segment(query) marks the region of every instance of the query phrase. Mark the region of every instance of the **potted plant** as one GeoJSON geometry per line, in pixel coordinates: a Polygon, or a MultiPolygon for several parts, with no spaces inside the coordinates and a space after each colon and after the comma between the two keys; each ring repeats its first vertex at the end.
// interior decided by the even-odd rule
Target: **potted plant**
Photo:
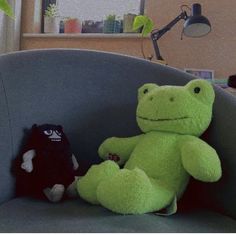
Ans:
{"type": "Polygon", "coordinates": [[[103,31],[103,22],[101,21],[85,20],[84,22],[83,20],[82,29],[82,33],[102,33],[103,31]]]}
{"type": "Polygon", "coordinates": [[[59,17],[58,8],[56,4],[49,4],[49,5],[45,11],[44,18],[44,33],[59,33],[59,17]]]}
{"type": "Polygon", "coordinates": [[[146,56],[144,52],[144,37],[151,33],[154,27],[154,24],[152,20],[147,16],[143,15],[139,15],[135,17],[133,24],[133,30],[137,30],[141,29],[141,37],[142,35],[141,42],[141,52],[143,56],[144,59],[152,60],[153,56],[153,55],[146,56]]]}
{"type": "Polygon", "coordinates": [[[82,29],[82,25],[79,19],[75,18],[68,18],[64,23],[64,33],[81,33],[82,29]]]}
{"type": "Polygon", "coordinates": [[[104,21],[103,33],[120,33],[121,29],[121,22],[118,20],[116,20],[116,15],[108,15],[104,21]]]}
{"type": "Polygon", "coordinates": [[[137,15],[135,14],[127,13],[129,14],[125,14],[123,20],[123,32],[126,33],[137,33],[138,31],[139,30],[134,30],[133,28],[133,24],[134,20],[137,15]]]}
{"type": "Polygon", "coordinates": [[[14,14],[12,8],[8,2],[7,0],[0,0],[0,10],[1,10],[8,16],[14,19],[14,14]]]}

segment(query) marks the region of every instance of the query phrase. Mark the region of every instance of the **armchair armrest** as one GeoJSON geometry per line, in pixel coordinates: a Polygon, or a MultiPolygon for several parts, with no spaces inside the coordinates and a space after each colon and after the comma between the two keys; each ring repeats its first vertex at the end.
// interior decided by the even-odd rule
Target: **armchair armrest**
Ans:
{"type": "Polygon", "coordinates": [[[236,99],[233,95],[229,94],[221,88],[215,87],[216,97],[213,113],[213,120],[211,126],[209,130],[209,139],[208,143],[215,148],[220,158],[222,166],[222,177],[220,181],[216,183],[212,184],[205,184],[202,189],[207,192],[208,196],[203,198],[201,198],[206,205],[211,204],[227,214],[232,216],[236,218],[236,205],[235,201],[236,195],[236,132],[236,99]]]}

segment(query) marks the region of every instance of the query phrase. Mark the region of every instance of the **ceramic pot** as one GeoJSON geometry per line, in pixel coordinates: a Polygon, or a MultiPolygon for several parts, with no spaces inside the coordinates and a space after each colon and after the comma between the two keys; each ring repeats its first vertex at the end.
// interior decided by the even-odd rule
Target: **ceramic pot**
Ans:
{"type": "Polygon", "coordinates": [[[104,23],[103,29],[103,33],[120,33],[121,31],[121,22],[117,20],[105,20],[104,23]]]}
{"type": "Polygon", "coordinates": [[[52,17],[44,16],[44,33],[59,33],[59,18],[55,17],[52,17]]]}
{"type": "Polygon", "coordinates": [[[135,14],[126,14],[124,15],[123,24],[123,32],[126,33],[136,33],[139,31],[134,31],[133,28],[133,23],[136,16],[135,14]]]}
{"type": "Polygon", "coordinates": [[[81,24],[79,20],[75,18],[76,19],[69,19],[65,21],[64,26],[64,33],[81,33],[82,29],[82,28],[81,24]]]}
{"type": "Polygon", "coordinates": [[[95,22],[91,20],[87,20],[83,22],[82,31],[82,33],[102,33],[103,31],[103,23],[104,22],[100,21],[95,22]]]}

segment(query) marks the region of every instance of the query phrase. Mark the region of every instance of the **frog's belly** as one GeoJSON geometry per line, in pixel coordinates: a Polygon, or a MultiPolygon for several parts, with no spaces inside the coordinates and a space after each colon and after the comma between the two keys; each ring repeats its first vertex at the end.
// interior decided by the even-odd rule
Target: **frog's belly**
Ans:
{"type": "Polygon", "coordinates": [[[143,170],[148,176],[156,179],[166,185],[172,188],[179,189],[185,187],[184,185],[186,185],[188,180],[188,174],[184,169],[182,165],[180,151],[178,147],[177,139],[176,135],[157,135],[149,133],[139,143],[134,150],[124,168],[133,169],[137,167],[143,170]]]}

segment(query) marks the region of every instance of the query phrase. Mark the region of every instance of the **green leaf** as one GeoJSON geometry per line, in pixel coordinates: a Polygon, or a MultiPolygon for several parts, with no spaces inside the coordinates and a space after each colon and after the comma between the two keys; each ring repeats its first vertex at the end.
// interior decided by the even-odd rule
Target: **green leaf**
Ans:
{"type": "Polygon", "coordinates": [[[142,32],[143,36],[145,36],[149,34],[153,30],[154,26],[154,24],[152,20],[150,19],[149,18],[146,24],[145,24],[143,29],[142,32]]]}
{"type": "Polygon", "coordinates": [[[0,0],[0,10],[2,10],[5,14],[14,19],[14,15],[13,10],[9,3],[8,4],[7,0],[0,0]]]}
{"type": "Polygon", "coordinates": [[[137,16],[136,16],[133,23],[133,30],[137,30],[142,27],[143,27],[143,26],[146,22],[146,17],[141,15],[137,16]]]}
{"type": "Polygon", "coordinates": [[[135,31],[139,29],[140,28],[142,28],[142,34],[143,36],[147,36],[153,29],[154,28],[154,24],[152,20],[147,16],[143,15],[138,15],[140,16],[136,16],[133,24],[133,30],[135,31]]]}

